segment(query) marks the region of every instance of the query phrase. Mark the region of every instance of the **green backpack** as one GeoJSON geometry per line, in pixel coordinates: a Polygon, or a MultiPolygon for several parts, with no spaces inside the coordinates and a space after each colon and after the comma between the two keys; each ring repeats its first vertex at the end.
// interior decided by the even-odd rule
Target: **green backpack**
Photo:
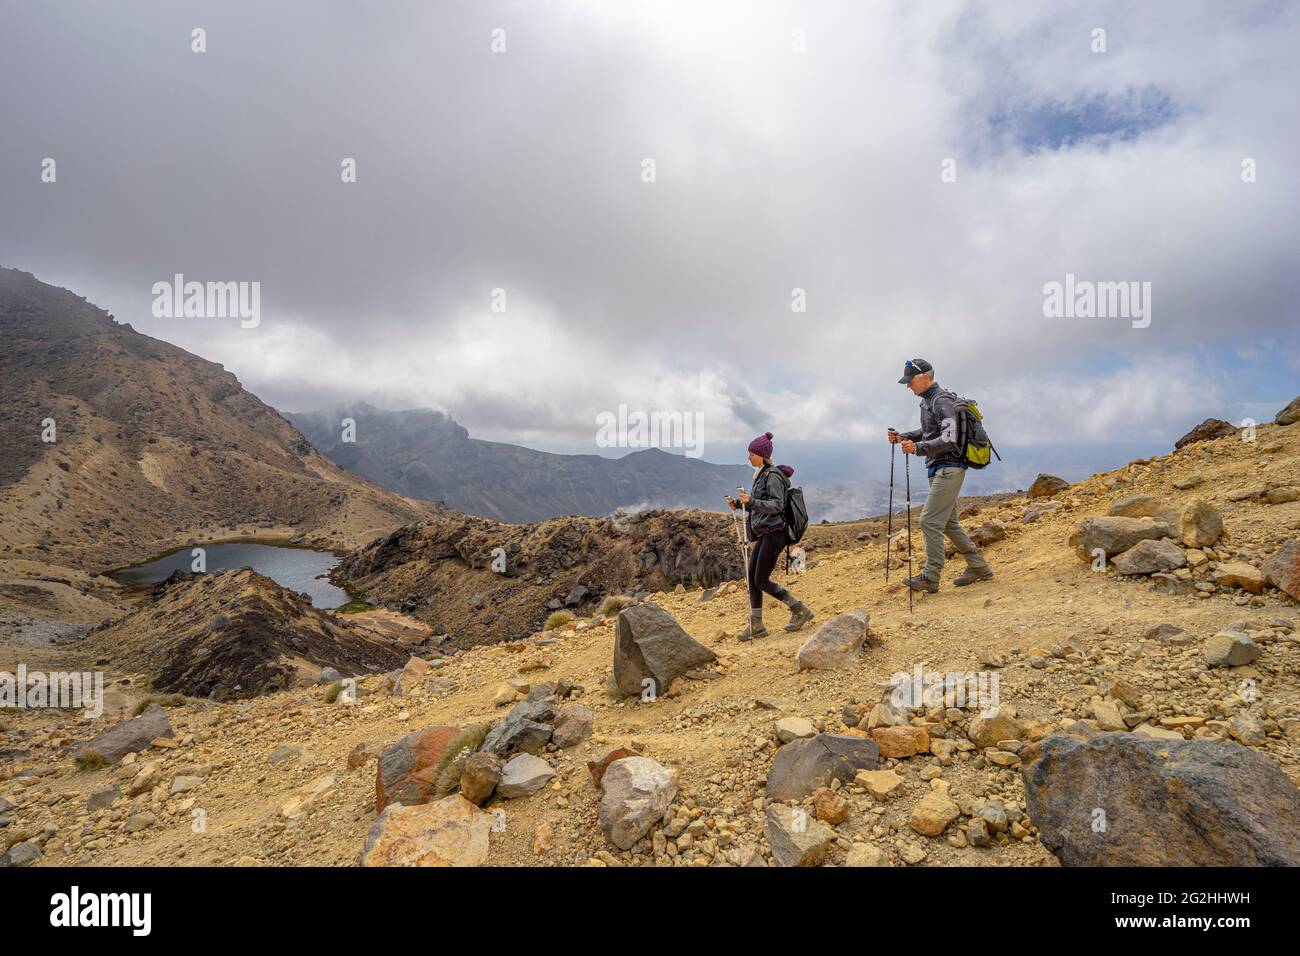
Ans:
{"type": "Polygon", "coordinates": [[[983,417],[975,401],[961,397],[952,392],[948,392],[954,403],[957,414],[957,434],[956,443],[962,450],[967,467],[973,469],[983,469],[989,465],[992,457],[1001,458],[992,444],[983,424],[983,417]]]}

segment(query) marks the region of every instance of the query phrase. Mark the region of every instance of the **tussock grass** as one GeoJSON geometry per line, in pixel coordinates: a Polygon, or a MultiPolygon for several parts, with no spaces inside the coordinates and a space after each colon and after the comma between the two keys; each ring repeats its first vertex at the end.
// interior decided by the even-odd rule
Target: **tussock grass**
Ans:
{"type": "Polygon", "coordinates": [[[599,614],[607,618],[615,617],[622,610],[634,603],[633,598],[623,595],[610,595],[605,598],[600,607],[599,614]]]}
{"type": "Polygon", "coordinates": [[[107,762],[103,756],[92,750],[87,748],[79,751],[74,759],[76,767],[82,771],[88,771],[101,768],[107,766],[107,762]]]}
{"type": "Polygon", "coordinates": [[[448,745],[439,763],[435,780],[435,794],[439,799],[459,790],[459,781],[468,757],[479,749],[491,728],[491,723],[475,724],[466,729],[448,745]]]}
{"type": "Polygon", "coordinates": [[[556,629],[564,626],[574,621],[574,615],[567,611],[557,611],[548,616],[543,629],[547,631],[556,629]]]}

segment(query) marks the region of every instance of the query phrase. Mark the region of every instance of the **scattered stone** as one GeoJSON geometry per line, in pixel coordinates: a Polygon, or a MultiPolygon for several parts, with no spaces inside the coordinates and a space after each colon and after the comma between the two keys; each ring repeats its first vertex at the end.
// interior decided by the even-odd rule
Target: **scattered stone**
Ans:
{"type": "Polygon", "coordinates": [[[1208,418],[1175,442],[1175,449],[1181,449],[1189,444],[1213,440],[1238,434],[1237,427],[1228,422],[1212,418],[1208,418]]]}
{"type": "Polygon", "coordinates": [[[813,792],[814,812],[817,819],[833,826],[842,823],[847,817],[849,809],[848,801],[831,789],[824,787],[813,792]]]}
{"type": "Polygon", "coordinates": [[[491,824],[489,815],[457,793],[435,802],[416,805],[391,804],[381,813],[368,834],[360,861],[364,867],[389,866],[438,866],[467,867],[483,865],[487,859],[491,824]]]}
{"type": "Polygon", "coordinates": [[[93,812],[111,805],[123,795],[121,790],[116,784],[109,784],[98,788],[92,792],[85,802],[86,809],[93,812]]]}
{"type": "Polygon", "coordinates": [[[556,747],[562,749],[575,746],[592,735],[594,720],[594,714],[590,707],[579,705],[571,705],[560,709],[555,721],[552,741],[556,747]]]}
{"type": "Polygon", "coordinates": [[[468,756],[463,767],[459,783],[461,795],[472,803],[481,806],[487,801],[495,790],[502,777],[502,768],[500,760],[494,753],[479,751],[468,756]]]}
{"type": "Polygon", "coordinates": [[[1126,551],[1114,557],[1113,563],[1119,574],[1132,575],[1147,575],[1158,572],[1166,572],[1184,566],[1187,561],[1182,549],[1166,540],[1145,539],[1126,551]]]}
{"type": "Polygon", "coordinates": [[[1277,552],[1265,561],[1262,568],[1267,583],[1277,588],[1296,600],[1300,600],[1300,542],[1294,539],[1287,539],[1277,552]]]}
{"type": "Polygon", "coordinates": [[[497,795],[505,799],[510,799],[529,796],[543,788],[555,776],[555,772],[545,760],[528,753],[522,753],[513,757],[502,766],[499,781],[496,788],[497,795]]]}
{"type": "Polygon", "coordinates": [[[558,715],[558,709],[553,699],[544,698],[539,700],[525,700],[516,704],[502,721],[489,732],[480,749],[492,752],[503,758],[522,752],[535,754],[540,752],[551,739],[554,731],[554,721],[558,715]]]}
{"type": "Polygon", "coordinates": [[[150,747],[155,739],[173,737],[174,732],[162,707],[155,703],[149,705],[140,715],[122,722],[99,733],[87,744],[87,749],[110,764],[115,763],[128,753],[140,751],[150,747]]]}
{"type": "Polygon", "coordinates": [[[854,782],[863,787],[877,800],[884,800],[891,796],[904,781],[892,770],[875,770],[873,771],[860,771],[855,775],[854,782]]]}
{"type": "Polygon", "coordinates": [[[1225,630],[1219,632],[1205,642],[1202,648],[1202,652],[1208,667],[1230,667],[1247,665],[1258,659],[1262,651],[1249,635],[1241,631],[1225,630]]]}
{"type": "MultiPolygon", "coordinates": [[[[662,819],[679,791],[676,775],[650,758],[632,756],[614,761],[603,774],[603,789],[598,816],[600,826],[607,839],[621,850],[628,850],[650,831],[654,824],[662,819]]],[[[620,620],[627,615],[629,608],[622,612],[620,620]]]]}
{"type": "Polygon", "coordinates": [[[978,746],[984,748],[996,746],[1000,740],[1020,740],[1024,738],[1025,732],[1023,725],[1009,714],[1000,710],[996,714],[989,717],[977,717],[970,722],[967,735],[969,739],[978,746]]]}
{"type": "Polygon", "coordinates": [[[793,740],[810,738],[816,736],[817,730],[810,721],[801,717],[784,717],[774,722],[774,730],[778,740],[785,744],[793,740]]]}
{"type": "Polygon", "coordinates": [[[1180,519],[1180,537],[1186,547],[1199,548],[1213,546],[1223,534],[1224,528],[1222,517],[1218,511],[1204,499],[1195,499],[1183,512],[1180,519]]]}
{"type": "Polygon", "coordinates": [[[887,855],[884,851],[870,844],[860,843],[855,843],[846,854],[845,867],[886,867],[890,866],[887,855]]]}
{"type": "Polygon", "coordinates": [[[1148,517],[1133,518],[1121,517],[1095,516],[1084,519],[1068,540],[1070,545],[1085,561],[1091,562],[1095,558],[1094,551],[1101,550],[1109,558],[1127,551],[1143,540],[1177,537],[1177,530],[1167,522],[1148,517]]]}
{"type": "Polygon", "coordinates": [[[826,670],[852,667],[858,664],[861,650],[868,634],[869,613],[860,608],[850,612],[839,614],[823,623],[798,649],[795,658],[799,670],[821,669],[826,670]]]}
{"type": "Polygon", "coordinates": [[[777,864],[783,867],[806,866],[817,866],[824,862],[835,840],[835,832],[823,823],[809,818],[805,810],[775,803],[767,809],[765,835],[770,849],[777,864]]]}
{"type": "Polygon", "coordinates": [[[880,748],[872,741],[854,736],[822,733],[808,739],[792,740],[776,752],[769,770],[766,791],[768,799],[778,801],[801,800],[821,787],[829,787],[832,781],[849,782],[859,770],[875,770],[879,762],[880,748]]]}
{"type": "Polygon", "coordinates": [[[887,758],[905,758],[930,753],[930,738],[927,728],[908,725],[898,726],[876,727],[871,732],[872,740],[880,747],[880,756],[887,758]]]}
{"type": "Polygon", "coordinates": [[[1069,482],[1056,476],[1040,472],[1028,490],[1028,497],[1034,498],[1050,497],[1070,486],[1069,482]]]}
{"type": "Polygon", "coordinates": [[[909,826],[915,831],[925,836],[936,837],[942,834],[950,824],[960,816],[960,808],[948,797],[948,785],[943,780],[936,780],[931,782],[934,788],[918,803],[909,819],[909,826]]]}
{"type": "Polygon", "coordinates": [[[626,757],[638,756],[637,751],[626,748],[617,748],[607,754],[598,761],[588,761],[586,765],[596,787],[601,787],[604,774],[611,764],[626,757]]]}
{"type": "Polygon", "coordinates": [[[1107,514],[1111,516],[1136,517],[1150,516],[1154,517],[1166,514],[1173,510],[1166,501],[1151,495],[1138,493],[1123,497],[1112,502],[1108,509],[1107,514]]]}

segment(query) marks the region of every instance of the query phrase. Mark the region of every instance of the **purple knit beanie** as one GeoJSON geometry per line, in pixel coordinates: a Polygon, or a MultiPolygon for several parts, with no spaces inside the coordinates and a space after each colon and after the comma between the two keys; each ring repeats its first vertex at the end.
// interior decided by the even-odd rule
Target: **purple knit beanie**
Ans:
{"type": "Polygon", "coordinates": [[[768,432],[763,435],[752,440],[748,447],[748,451],[766,459],[770,459],[773,451],[772,432],[768,432]]]}

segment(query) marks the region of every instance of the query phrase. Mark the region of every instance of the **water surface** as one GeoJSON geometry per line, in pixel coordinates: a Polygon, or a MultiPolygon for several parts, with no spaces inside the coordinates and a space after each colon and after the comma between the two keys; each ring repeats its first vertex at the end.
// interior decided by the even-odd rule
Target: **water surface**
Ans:
{"type": "MultiPolygon", "coordinates": [[[[338,558],[330,552],[302,548],[250,543],[228,543],[202,546],[206,553],[206,571],[211,572],[235,568],[250,567],[288,589],[309,594],[317,608],[337,608],[349,602],[349,595],[328,580],[328,574],[338,563],[338,558]]],[[[163,580],[176,570],[190,571],[194,560],[191,546],[153,561],[122,570],[115,576],[124,582],[134,584],[152,584],[163,580]]]]}

